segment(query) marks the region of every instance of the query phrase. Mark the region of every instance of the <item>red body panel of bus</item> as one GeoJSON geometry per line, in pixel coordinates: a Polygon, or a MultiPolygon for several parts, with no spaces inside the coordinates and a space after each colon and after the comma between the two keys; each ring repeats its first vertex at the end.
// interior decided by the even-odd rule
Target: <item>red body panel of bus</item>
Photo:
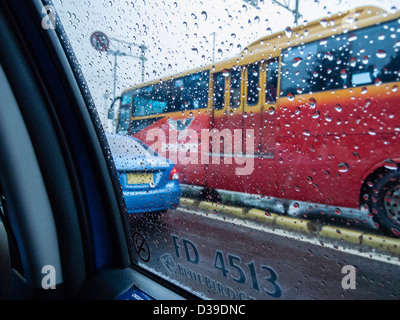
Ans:
{"type": "MultiPolygon", "coordinates": [[[[400,97],[400,93],[394,83],[388,83],[378,86],[359,87],[297,96],[292,101],[287,98],[278,99],[274,112],[255,106],[253,112],[245,117],[240,112],[236,112],[231,116],[226,113],[222,116],[214,118],[210,111],[191,115],[190,124],[179,131],[173,123],[177,121],[184,122],[188,117],[183,116],[165,117],[134,136],[157,149],[166,151],[168,156],[177,163],[177,167],[182,176],[181,182],[187,184],[280,198],[330,205],[356,208],[360,206],[360,192],[364,179],[388,159],[396,160],[400,159],[400,126],[394,115],[398,112],[400,97]],[[201,157],[201,150],[212,151],[211,144],[207,146],[201,144],[202,128],[210,131],[214,128],[220,130],[242,129],[244,138],[246,129],[253,129],[255,145],[252,171],[246,175],[238,175],[236,169],[243,166],[231,156],[224,157],[210,154],[207,163],[201,157]],[[167,144],[179,146],[173,150],[161,146],[162,141],[146,136],[151,129],[163,130],[167,144]]],[[[246,151],[246,139],[243,138],[243,151],[246,151]]],[[[223,154],[223,143],[220,150],[223,154]]]]}

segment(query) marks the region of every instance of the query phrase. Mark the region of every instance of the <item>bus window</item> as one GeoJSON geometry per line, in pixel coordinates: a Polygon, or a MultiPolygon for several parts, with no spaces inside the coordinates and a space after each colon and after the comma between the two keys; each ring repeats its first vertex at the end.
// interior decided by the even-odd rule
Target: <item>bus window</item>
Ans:
{"type": "Polygon", "coordinates": [[[395,81],[399,80],[398,71],[400,67],[398,36],[399,31],[397,21],[361,30],[349,35],[349,39],[353,40],[353,47],[350,67],[351,65],[351,86],[365,85],[375,83],[395,81]],[[393,49],[389,51],[387,48],[393,49]]]}
{"type": "Polygon", "coordinates": [[[319,66],[317,59],[318,43],[311,43],[309,44],[295,47],[290,50],[284,51],[283,56],[281,75],[282,73],[281,82],[281,89],[280,96],[293,95],[297,93],[303,93],[311,91],[311,86],[310,82],[311,80],[309,70],[319,66]]]}
{"type": "Polygon", "coordinates": [[[309,76],[311,87],[311,91],[314,92],[326,90],[346,88],[348,85],[348,79],[347,75],[348,71],[349,53],[349,44],[346,36],[333,36],[333,37],[319,41],[319,51],[317,55],[318,61],[316,66],[309,71],[309,76]]]}
{"type": "Polygon", "coordinates": [[[220,72],[214,75],[214,108],[218,110],[219,110],[223,109],[225,105],[224,101],[225,97],[225,77],[222,72],[220,72]]]}
{"type": "Polygon", "coordinates": [[[126,91],[122,96],[117,126],[117,131],[121,133],[122,134],[128,134],[131,114],[132,95],[132,91],[126,91]]]}
{"type": "Polygon", "coordinates": [[[255,64],[249,65],[247,70],[247,104],[248,106],[252,106],[257,105],[257,104],[259,100],[259,70],[259,66],[256,62],[255,64]]]}
{"type": "Polygon", "coordinates": [[[161,85],[153,85],[155,86],[150,86],[138,89],[134,91],[133,100],[133,108],[135,116],[146,116],[164,112],[167,105],[166,97],[163,93],[164,91],[161,87],[161,85]]]}
{"type": "Polygon", "coordinates": [[[184,110],[204,108],[207,107],[208,94],[209,80],[209,71],[204,71],[191,75],[187,76],[181,80],[183,85],[181,94],[182,96],[181,109],[184,110]]]}
{"type": "Polygon", "coordinates": [[[332,36],[331,38],[323,39],[285,51],[283,57],[283,65],[281,90],[282,95],[295,94],[303,94],[333,89],[347,88],[348,83],[349,45],[346,36],[332,36]]]}
{"type": "Polygon", "coordinates": [[[265,102],[268,103],[272,103],[276,102],[277,96],[277,87],[278,79],[279,65],[277,60],[270,62],[268,65],[266,84],[266,95],[265,102]]]}
{"type": "Polygon", "coordinates": [[[230,107],[235,108],[239,108],[241,104],[241,71],[239,70],[234,70],[231,72],[230,85],[230,107]]]}
{"type": "Polygon", "coordinates": [[[129,127],[130,111],[130,107],[129,105],[125,105],[120,107],[119,115],[118,119],[117,130],[120,134],[128,134],[129,127]]]}

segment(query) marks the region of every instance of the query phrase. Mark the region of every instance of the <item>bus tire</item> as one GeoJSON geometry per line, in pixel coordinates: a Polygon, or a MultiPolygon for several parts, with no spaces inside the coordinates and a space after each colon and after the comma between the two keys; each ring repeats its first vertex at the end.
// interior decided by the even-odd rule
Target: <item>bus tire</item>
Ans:
{"type": "Polygon", "coordinates": [[[400,170],[393,171],[389,170],[386,170],[376,176],[373,182],[373,186],[368,189],[368,199],[367,204],[374,220],[378,225],[381,230],[390,235],[397,238],[400,238],[400,170]]]}

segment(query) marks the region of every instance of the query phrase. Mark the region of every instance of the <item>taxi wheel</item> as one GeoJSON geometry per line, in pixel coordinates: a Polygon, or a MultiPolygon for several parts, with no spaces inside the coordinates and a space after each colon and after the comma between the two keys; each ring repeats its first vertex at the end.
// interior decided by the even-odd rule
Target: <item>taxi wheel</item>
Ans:
{"type": "Polygon", "coordinates": [[[392,171],[388,170],[381,174],[380,174],[374,182],[368,193],[368,205],[373,218],[376,223],[378,223],[379,228],[393,237],[400,238],[400,170],[392,171]]]}

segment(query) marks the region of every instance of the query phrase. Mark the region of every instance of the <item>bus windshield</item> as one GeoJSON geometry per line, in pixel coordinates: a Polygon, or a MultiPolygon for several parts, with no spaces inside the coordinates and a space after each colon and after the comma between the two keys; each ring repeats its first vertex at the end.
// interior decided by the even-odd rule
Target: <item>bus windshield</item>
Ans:
{"type": "Polygon", "coordinates": [[[207,106],[209,76],[208,71],[194,73],[192,75],[171,80],[136,89],[133,92],[133,115],[137,117],[154,115],[159,114],[178,111],[203,108],[207,106]]]}

